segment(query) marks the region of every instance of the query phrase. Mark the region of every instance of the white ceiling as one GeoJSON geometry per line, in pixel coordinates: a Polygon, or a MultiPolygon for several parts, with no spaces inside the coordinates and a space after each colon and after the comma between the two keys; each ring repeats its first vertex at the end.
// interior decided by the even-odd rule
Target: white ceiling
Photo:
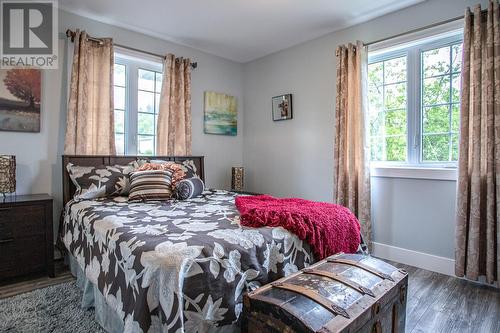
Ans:
{"type": "Polygon", "coordinates": [[[99,21],[133,30],[191,47],[232,60],[244,63],[334,31],[369,20],[426,0],[141,0],[61,0],[58,5],[64,10],[99,21]]]}

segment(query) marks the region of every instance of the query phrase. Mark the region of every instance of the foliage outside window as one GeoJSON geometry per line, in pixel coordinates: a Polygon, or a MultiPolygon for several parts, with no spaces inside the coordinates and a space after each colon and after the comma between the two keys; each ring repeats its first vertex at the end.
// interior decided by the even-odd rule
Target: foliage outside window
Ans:
{"type": "Polygon", "coordinates": [[[158,72],[141,69],[139,69],[138,76],[139,76],[138,85],[138,128],[137,132],[138,136],[138,145],[137,150],[139,155],[153,155],[156,150],[156,128],[162,79],[162,74],[158,72]]]}
{"type": "Polygon", "coordinates": [[[462,42],[456,37],[421,45],[422,44],[389,53],[380,53],[370,58],[368,69],[368,82],[370,155],[372,161],[386,162],[415,165],[450,165],[458,160],[458,140],[460,97],[460,79],[462,48],[462,42]]]}
{"type": "Polygon", "coordinates": [[[115,130],[115,137],[117,154],[127,154],[150,155],[155,154],[156,148],[156,129],[159,107],[162,79],[162,65],[159,63],[153,63],[130,57],[126,57],[119,55],[115,55],[114,78],[115,130]]]}
{"type": "Polygon", "coordinates": [[[407,57],[404,56],[373,63],[369,65],[369,103],[371,150],[371,160],[376,161],[406,161],[407,157],[407,70],[407,57]]]}

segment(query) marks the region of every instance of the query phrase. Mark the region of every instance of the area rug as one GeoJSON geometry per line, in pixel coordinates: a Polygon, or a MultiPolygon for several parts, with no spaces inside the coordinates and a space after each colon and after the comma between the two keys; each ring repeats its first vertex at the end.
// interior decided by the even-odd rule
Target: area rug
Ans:
{"type": "Polygon", "coordinates": [[[77,333],[104,332],[94,320],[94,310],[85,310],[81,308],[81,292],[74,281],[56,285],[11,297],[0,300],[0,332],[19,333],[43,333],[47,332],[56,333],[77,333]]]}

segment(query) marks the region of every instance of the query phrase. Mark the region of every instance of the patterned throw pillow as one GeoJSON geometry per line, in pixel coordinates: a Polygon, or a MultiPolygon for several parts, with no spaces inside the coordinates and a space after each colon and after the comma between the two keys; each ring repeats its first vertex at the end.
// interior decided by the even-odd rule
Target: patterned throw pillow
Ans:
{"type": "Polygon", "coordinates": [[[197,172],[197,169],[195,164],[193,160],[186,160],[179,163],[177,164],[180,164],[185,173],[185,179],[195,177],[200,178],[197,172]]]}
{"type": "Polygon", "coordinates": [[[151,163],[159,164],[168,163],[174,163],[180,166],[185,173],[184,179],[185,178],[199,177],[197,173],[197,169],[195,164],[193,160],[190,159],[182,161],[183,162],[178,161],[174,162],[172,161],[158,160],[156,159],[152,159],[148,161],[151,163]]]}
{"type": "Polygon", "coordinates": [[[145,163],[137,169],[137,171],[154,170],[171,170],[173,174],[172,177],[172,188],[175,188],[176,184],[181,180],[185,178],[186,174],[183,168],[178,164],[174,162],[164,161],[154,161],[159,163],[155,163],[151,162],[145,163]]]}
{"type": "Polygon", "coordinates": [[[171,199],[173,194],[172,189],[172,176],[173,172],[170,170],[146,170],[142,171],[136,171],[130,174],[130,186],[129,201],[167,200],[171,199]]]}
{"type": "Polygon", "coordinates": [[[118,196],[127,195],[130,188],[129,175],[137,166],[136,162],[132,162],[127,165],[103,166],[78,166],[71,163],[67,164],[66,168],[72,181],[76,188],[74,196],[74,200],[78,200],[93,199],[103,197],[118,196]]]}
{"type": "Polygon", "coordinates": [[[201,179],[196,177],[191,177],[193,178],[183,179],[177,184],[175,188],[175,192],[177,199],[181,200],[185,200],[200,196],[204,190],[204,184],[201,179]]]}

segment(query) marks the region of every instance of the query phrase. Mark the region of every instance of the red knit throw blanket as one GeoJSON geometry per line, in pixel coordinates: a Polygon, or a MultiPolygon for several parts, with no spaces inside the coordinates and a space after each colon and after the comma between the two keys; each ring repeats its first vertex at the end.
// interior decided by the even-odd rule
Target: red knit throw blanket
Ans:
{"type": "Polygon", "coordinates": [[[310,244],[316,259],[321,260],[338,252],[355,253],[360,243],[360,224],[354,214],[348,209],[339,205],[294,198],[281,199],[266,195],[256,196],[239,196],[235,198],[235,203],[241,215],[241,225],[251,227],[282,227],[293,233],[310,244]]]}

